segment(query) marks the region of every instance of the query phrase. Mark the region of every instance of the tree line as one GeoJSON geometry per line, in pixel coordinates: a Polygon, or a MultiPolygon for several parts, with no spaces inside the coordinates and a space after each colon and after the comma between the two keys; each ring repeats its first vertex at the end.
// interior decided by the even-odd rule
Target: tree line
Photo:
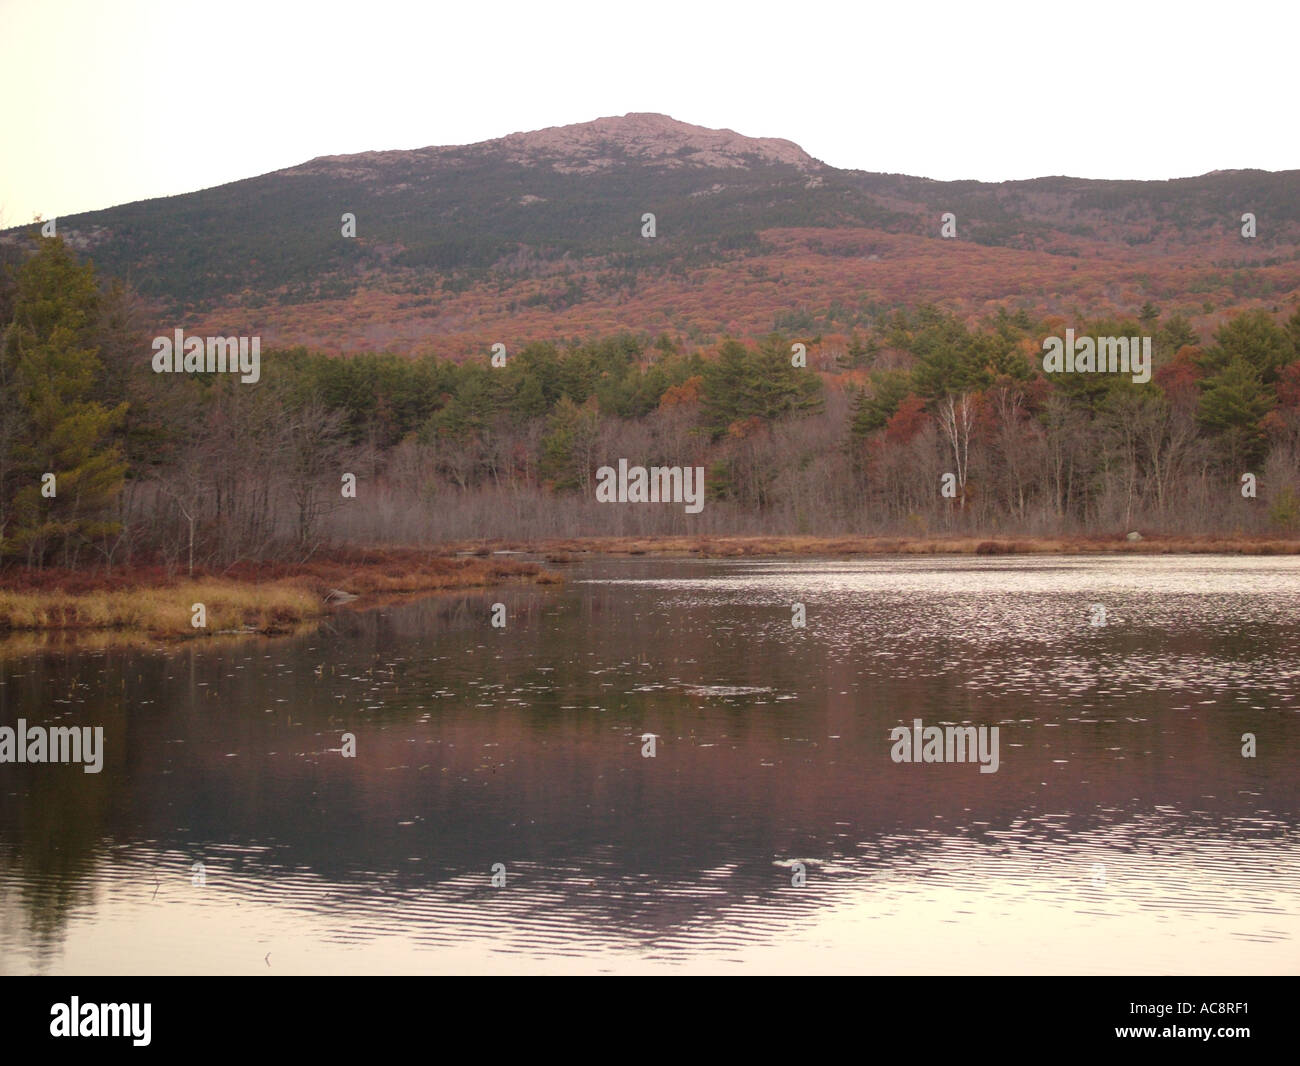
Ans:
{"type": "Polygon", "coordinates": [[[149,316],[124,285],[102,277],[59,238],[43,239],[0,284],[0,561],[9,566],[85,568],[157,563],[181,571],[251,560],[293,560],[336,543],[430,543],[445,539],[674,533],[1020,533],[1112,532],[1137,527],[1175,532],[1288,532],[1300,521],[1300,308],[1241,311],[1205,338],[1183,317],[1146,304],[1135,317],[1070,321],[1002,310],[973,325],[929,306],[895,311],[850,335],[800,336],[788,333],[702,345],[629,333],[583,342],[537,342],[508,353],[503,365],[370,353],[334,358],[298,348],[265,351],[258,385],[224,375],[152,373],[149,316]],[[643,465],[705,467],[708,504],[699,516],[670,507],[597,504],[594,471],[621,458],[643,465]],[[1069,326],[1079,335],[1152,337],[1153,378],[1142,385],[1121,374],[1043,374],[1041,341],[1069,326]]]}

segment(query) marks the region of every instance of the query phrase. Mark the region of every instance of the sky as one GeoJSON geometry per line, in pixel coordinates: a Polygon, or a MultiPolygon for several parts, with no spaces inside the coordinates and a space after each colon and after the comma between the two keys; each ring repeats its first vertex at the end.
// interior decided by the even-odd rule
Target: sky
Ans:
{"type": "Polygon", "coordinates": [[[1059,3],[963,2],[658,2],[647,4],[430,0],[290,3],[277,0],[0,0],[0,226],[220,185],[328,155],[475,142],[512,133],[642,110],[753,136],[784,137],[834,167],[988,181],[1066,174],[1079,177],[1161,179],[1236,168],[1299,169],[1294,48],[1300,8],[1290,0],[1059,3]]]}

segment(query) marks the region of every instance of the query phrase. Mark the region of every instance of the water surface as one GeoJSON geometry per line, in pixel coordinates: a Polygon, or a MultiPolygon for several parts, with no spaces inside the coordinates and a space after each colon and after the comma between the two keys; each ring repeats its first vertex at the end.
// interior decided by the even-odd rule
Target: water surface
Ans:
{"type": "Polygon", "coordinates": [[[687,971],[949,973],[1295,973],[1299,968],[1300,561],[1282,557],[1039,557],[755,560],[593,559],[577,565],[563,588],[516,587],[339,615],[310,636],[171,649],[0,654],[0,723],[103,725],[105,768],[0,765],[0,973],[682,972],[687,971]],[[1000,766],[893,763],[889,730],[914,721],[1000,727],[1000,766]],[[506,604],[506,628],[491,627],[492,603],[506,604]],[[357,758],[341,755],[343,733],[356,735],[357,758]],[[792,627],[792,604],[805,604],[807,627],[792,627]],[[1244,733],[1256,735],[1257,756],[1242,757],[1244,733]],[[642,757],[644,734],[655,734],[656,756],[642,757]],[[804,864],[806,884],[792,886],[792,863],[804,864]]]}

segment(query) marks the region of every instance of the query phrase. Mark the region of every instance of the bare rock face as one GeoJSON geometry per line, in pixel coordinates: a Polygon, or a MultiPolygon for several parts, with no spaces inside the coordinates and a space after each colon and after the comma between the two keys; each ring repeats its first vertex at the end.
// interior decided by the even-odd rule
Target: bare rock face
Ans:
{"type": "Polygon", "coordinates": [[[656,113],[633,113],[510,135],[465,146],[437,146],[410,151],[371,151],[342,156],[324,156],[285,172],[300,175],[323,173],[369,182],[385,180],[390,168],[419,157],[427,168],[460,167],[475,154],[497,156],[505,163],[526,167],[548,167],[560,174],[587,174],[610,170],[629,163],[666,169],[685,168],[747,169],[757,165],[788,164],[810,174],[827,169],[824,164],[805,153],[797,144],[785,139],[748,137],[728,129],[714,129],[693,125],[656,113]]]}
{"type": "Polygon", "coordinates": [[[500,149],[511,162],[523,165],[549,165],[561,172],[591,172],[615,166],[623,159],[634,159],[646,165],[669,167],[746,168],[755,163],[790,164],[806,171],[822,166],[792,141],[776,138],[750,138],[728,129],[712,129],[681,122],[666,115],[653,113],[632,113],[619,117],[604,117],[589,122],[515,134],[479,145],[484,149],[500,149]]]}

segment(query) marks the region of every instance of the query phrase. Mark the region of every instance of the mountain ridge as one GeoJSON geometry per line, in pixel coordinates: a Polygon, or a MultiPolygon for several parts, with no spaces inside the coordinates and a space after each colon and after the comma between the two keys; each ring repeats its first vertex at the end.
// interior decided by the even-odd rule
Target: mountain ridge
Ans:
{"type": "MultiPolygon", "coordinates": [[[[624,329],[699,338],[731,331],[754,333],[798,320],[836,331],[864,327],[892,307],[929,301],[972,317],[999,305],[1048,311],[1129,312],[1148,300],[1207,315],[1284,298],[1300,286],[1300,171],[1236,170],[1158,182],[1047,177],[1004,182],[948,181],[836,168],[814,158],[794,142],[696,126],[655,112],[634,112],[457,146],[322,156],[299,165],[201,191],[59,218],[59,233],[148,298],[161,326],[181,320],[223,331],[257,331],[271,344],[306,344],[340,352],[378,346],[471,354],[488,339],[532,331],[542,337],[624,329]],[[1242,240],[1239,219],[1248,210],[1259,218],[1259,237],[1242,240]],[[956,240],[942,238],[940,219],[955,215],[956,240]],[[655,215],[655,237],[642,236],[646,214],[655,215]],[[343,216],[355,217],[355,237],[344,236],[343,216]]],[[[25,227],[0,235],[12,254],[25,227]]]]}

